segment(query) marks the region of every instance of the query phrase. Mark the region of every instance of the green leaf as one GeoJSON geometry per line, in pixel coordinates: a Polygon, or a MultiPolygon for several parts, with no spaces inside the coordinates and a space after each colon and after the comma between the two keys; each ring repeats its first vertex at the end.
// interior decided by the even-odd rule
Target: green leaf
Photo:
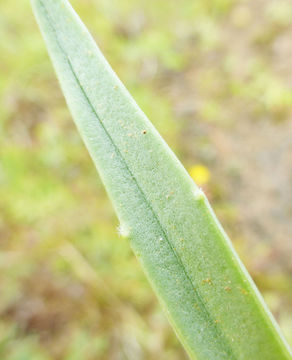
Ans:
{"type": "Polygon", "coordinates": [[[194,183],[178,160],[137,105],[110,67],[85,27],[66,0],[32,0],[33,8],[45,40],[67,102],[79,131],[98,170],[121,222],[120,232],[128,237],[130,244],[141,263],[172,325],[192,359],[255,359],[275,360],[290,359],[288,347],[257,289],[238,257],[213,212],[204,194],[194,183]]]}

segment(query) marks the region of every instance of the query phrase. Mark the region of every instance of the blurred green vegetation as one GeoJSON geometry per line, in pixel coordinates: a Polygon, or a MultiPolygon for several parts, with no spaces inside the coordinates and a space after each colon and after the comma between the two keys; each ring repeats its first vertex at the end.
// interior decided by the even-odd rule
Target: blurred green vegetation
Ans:
{"type": "MultiPolygon", "coordinates": [[[[73,0],[72,4],[89,28],[111,64],[142,108],[206,192],[239,253],[258,285],[287,338],[292,344],[292,267],[291,260],[292,168],[291,160],[292,96],[291,38],[292,34],[292,2],[288,0],[195,0],[73,0]]],[[[0,358],[7,360],[66,360],[183,359],[187,358],[169,326],[126,240],[119,237],[117,231],[118,222],[100,181],[70,117],[27,0],[1,0],[0,5],[0,94],[1,98],[0,117],[0,289],[0,358]]]]}

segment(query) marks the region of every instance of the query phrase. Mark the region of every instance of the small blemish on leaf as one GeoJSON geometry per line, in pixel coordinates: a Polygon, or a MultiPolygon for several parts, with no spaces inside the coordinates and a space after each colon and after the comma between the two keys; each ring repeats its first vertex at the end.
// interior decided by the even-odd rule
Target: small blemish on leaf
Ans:
{"type": "Polygon", "coordinates": [[[147,132],[148,131],[144,130],[143,129],[142,134],[146,134],[147,132]]]}
{"type": "Polygon", "coordinates": [[[245,289],[241,289],[240,292],[244,295],[248,295],[248,293],[245,289]]]}
{"type": "Polygon", "coordinates": [[[211,279],[209,278],[205,279],[201,282],[204,284],[207,284],[212,285],[213,284],[211,279]]]}
{"type": "Polygon", "coordinates": [[[195,309],[199,309],[199,305],[196,303],[194,303],[193,306],[195,309]]]}

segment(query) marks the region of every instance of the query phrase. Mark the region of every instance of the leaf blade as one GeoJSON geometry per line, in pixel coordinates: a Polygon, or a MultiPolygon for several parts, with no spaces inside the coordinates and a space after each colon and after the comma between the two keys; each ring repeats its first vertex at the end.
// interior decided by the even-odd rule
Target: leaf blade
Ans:
{"type": "Polygon", "coordinates": [[[48,48],[69,107],[81,135],[96,165],[124,228],[129,231],[131,244],[180,338],[190,355],[199,359],[290,359],[289,351],[255,286],[241,263],[212,211],[206,198],[189,177],[185,170],[123,86],[106,61],[89,34],[66,0],[32,0],[33,7],[48,48]]]}

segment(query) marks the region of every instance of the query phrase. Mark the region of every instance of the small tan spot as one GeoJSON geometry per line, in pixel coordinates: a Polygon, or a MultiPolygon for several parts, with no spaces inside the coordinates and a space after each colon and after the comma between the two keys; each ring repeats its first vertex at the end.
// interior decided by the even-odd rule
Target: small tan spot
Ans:
{"type": "Polygon", "coordinates": [[[148,131],[144,130],[143,129],[142,134],[146,134],[147,132],[148,131]]]}
{"type": "Polygon", "coordinates": [[[205,279],[201,282],[204,284],[207,284],[212,285],[212,280],[209,278],[205,279]]]}
{"type": "Polygon", "coordinates": [[[244,289],[242,289],[240,290],[243,295],[248,295],[248,292],[244,289]]]}
{"type": "Polygon", "coordinates": [[[217,319],[213,322],[215,322],[217,324],[221,321],[217,319]]]}
{"type": "Polygon", "coordinates": [[[227,285],[224,289],[225,291],[230,292],[231,290],[232,289],[228,286],[227,285]]]}

